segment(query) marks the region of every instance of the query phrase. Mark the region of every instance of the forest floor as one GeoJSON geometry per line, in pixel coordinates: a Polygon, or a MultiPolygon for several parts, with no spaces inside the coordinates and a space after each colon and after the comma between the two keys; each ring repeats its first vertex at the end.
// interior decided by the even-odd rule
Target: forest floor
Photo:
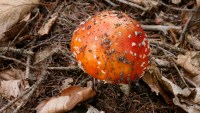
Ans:
{"type": "MultiPolygon", "coordinates": [[[[93,107],[106,113],[184,113],[185,111],[171,102],[167,102],[161,94],[156,95],[151,89],[142,79],[131,83],[131,90],[129,95],[124,95],[120,89],[119,85],[115,85],[96,80],[78,68],[77,64],[70,51],[70,43],[73,32],[80,23],[97,12],[107,10],[118,10],[126,13],[131,17],[143,25],[167,25],[180,26],[186,30],[181,32],[176,29],[169,29],[163,32],[162,28],[158,28],[159,30],[145,30],[149,40],[152,40],[150,47],[152,48],[151,56],[151,60],[160,59],[158,62],[158,68],[162,74],[164,76],[175,81],[182,89],[185,85],[179,75],[178,76],[177,68],[183,72],[185,71],[179,66],[173,66],[169,54],[164,54],[163,49],[176,56],[184,52],[180,51],[176,51],[170,48],[176,47],[188,51],[197,51],[199,46],[194,46],[194,42],[188,41],[187,37],[192,36],[200,40],[200,19],[194,16],[195,11],[185,10],[183,9],[192,9],[196,4],[196,0],[181,0],[181,3],[177,4],[173,4],[170,0],[160,0],[156,6],[149,5],[149,10],[144,4],[140,4],[144,8],[138,8],[130,4],[123,3],[118,0],[111,2],[108,0],[78,0],[52,1],[42,0],[40,5],[30,13],[32,18],[37,15],[32,21],[28,23],[27,30],[22,36],[27,37],[21,41],[15,41],[15,47],[19,49],[30,50],[34,53],[34,56],[25,56],[15,53],[4,52],[3,55],[8,57],[0,57],[1,64],[0,67],[3,70],[11,68],[23,70],[23,71],[27,70],[27,61],[29,58],[29,65],[34,66],[28,72],[32,77],[29,76],[28,80],[30,86],[41,80],[36,87],[33,93],[31,93],[25,105],[20,108],[19,113],[34,113],[37,105],[42,101],[49,97],[57,96],[61,92],[64,80],[73,80],[67,85],[75,85],[85,87],[90,83],[96,94],[95,96],[79,104],[72,110],[68,113],[86,113],[87,109],[84,107],[91,104],[93,107]],[[58,15],[57,19],[53,25],[49,33],[44,35],[39,35],[38,31],[54,14],[58,15]],[[42,73],[41,70],[47,69],[46,74],[43,78],[39,78],[42,73]],[[165,44],[159,45],[153,41],[161,42],[165,44]],[[163,61],[168,61],[169,65],[162,64],[163,61]],[[40,70],[34,69],[34,67],[40,67],[40,70]],[[41,58],[35,62],[36,57],[41,58]],[[17,63],[16,59],[21,61],[17,63]],[[170,47],[165,45],[166,44],[170,45],[170,47]],[[191,20],[191,15],[193,15],[191,20]]],[[[6,99],[2,97],[0,107],[2,107],[10,102],[6,99]]],[[[13,104],[11,108],[15,108],[17,107],[13,104]]],[[[173,96],[172,95],[171,100],[172,101],[173,96]]]]}

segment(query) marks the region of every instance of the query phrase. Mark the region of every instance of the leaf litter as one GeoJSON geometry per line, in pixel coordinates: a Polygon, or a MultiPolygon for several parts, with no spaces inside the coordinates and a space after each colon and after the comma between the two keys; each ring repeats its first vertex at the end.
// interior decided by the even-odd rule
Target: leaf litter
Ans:
{"type": "MultiPolygon", "coordinates": [[[[200,74],[199,65],[199,54],[198,50],[199,32],[199,17],[197,12],[190,20],[188,11],[195,14],[195,6],[199,7],[199,0],[193,0],[187,4],[184,0],[172,0],[168,2],[160,0],[158,1],[142,0],[125,0],[126,2],[120,0],[114,1],[110,0],[92,1],[85,0],[81,1],[65,1],[60,2],[56,1],[41,1],[39,9],[31,12],[32,6],[38,5],[39,1],[35,0],[33,5],[21,7],[22,14],[13,14],[17,9],[15,11],[11,10],[8,14],[14,15],[16,20],[11,21],[8,17],[2,15],[3,21],[1,21],[6,27],[1,27],[0,38],[1,46],[9,48],[10,45],[13,45],[8,54],[4,49],[0,55],[8,57],[1,57],[0,80],[1,84],[0,89],[1,96],[6,100],[13,100],[18,99],[23,92],[31,86],[34,86],[40,76],[40,72],[47,67],[48,71],[48,76],[46,76],[41,85],[38,85],[35,92],[26,94],[26,101],[20,100],[17,109],[11,109],[15,112],[34,112],[32,109],[37,107],[37,112],[57,112],[55,109],[59,111],[71,111],[75,106],[84,105],[92,105],[96,112],[116,113],[149,112],[162,112],[167,113],[170,111],[179,113],[186,112],[192,113],[199,112],[200,93],[199,88],[200,74]],[[155,28],[158,27],[156,30],[151,28],[149,29],[153,31],[146,31],[150,39],[154,41],[151,46],[152,50],[152,60],[156,58],[157,66],[150,66],[146,73],[140,81],[135,81],[131,83],[131,91],[130,95],[126,96],[120,91],[119,86],[102,82],[92,78],[80,70],[68,70],[72,66],[76,66],[76,62],[74,61],[73,57],[68,50],[65,54],[59,53],[60,49],[65,48],[69,49],[70,45],[71,36],[76,26],[81,22],[98,11],[114,9],[116,8],[129,14],[132,18],[136,19],[141,23],[145,25],[150,25],[155,28]],[[34,75],[37,79],[25,78],[24,71],[30,76],[34,75]],[[28,63],[26,51],[28,51],[34,54],[28,57],[32,59],[28,63]],[[28,22],[29,26],[22,32],[20,28],[28,22]],[[179,28],[179,32],[169,27],[172,25],[179,28]],[[164,27],[167,29],[163,31],[158,31],[164,27]],[[69,103],[68,99],[73,99],[72,103],[69,103]],[[187,40],[180,37],[185,35],[187,40]],[[166,10],[166,7],[175,10],[166,10]],[[9,42],[14,42],[18,39],[14,45],[9,42]],[[177,63],[174,69],[173,62],[177,63]],[[166,35],[169,31],[171,35],[166,35]],[[46,97],[51,97],[45,100],[46,97]],[[17,55],[15,49],[17,49],[17,55]],[[83,91],[85,93],[79,93],[83,91]],[[24,17],[26,18],[21,21],[24,17]],[[114,4],[118,5],[112,6],[114,4]]],[[[10,3],[2,0],[0,5],[7,8],[4,4],[10,3]]],[[[86,107],[89,112],[93,112],[91,107],[86,107]]],[[[2,105],[0,111],[6,107],[2,105]]],[[[22,0],[15,3],[22,3],[22,0]]]]}

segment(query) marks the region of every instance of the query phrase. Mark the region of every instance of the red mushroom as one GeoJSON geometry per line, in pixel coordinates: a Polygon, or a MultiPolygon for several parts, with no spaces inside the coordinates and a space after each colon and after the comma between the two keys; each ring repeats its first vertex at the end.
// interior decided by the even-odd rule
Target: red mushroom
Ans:
{"type": "Polygon", "coordinates": [[[85,72],[98,79],[113,83],[127,83],[132,80],[136,80],[136,79],[141,77],[148,65],[149,56],[150,52],[149,43],[147,39],[146,40],[146,35],[144,31],[136,20],[134,20],[126,14],[122,12],[116,11],[104,11],[100,12],[93,16],[88,18],[86,21],[81,23],[74,32],[71,43],[71,50],[75,56],[77,60],[79,65],[85,72]]]}

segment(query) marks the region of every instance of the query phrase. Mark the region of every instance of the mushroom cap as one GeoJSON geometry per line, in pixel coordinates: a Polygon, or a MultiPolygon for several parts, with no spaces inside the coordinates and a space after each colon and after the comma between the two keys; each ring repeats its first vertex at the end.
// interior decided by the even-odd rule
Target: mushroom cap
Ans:
{"type": "Polygon", "coordinates": [[[81,23],[76,29],[73,34],[71,44],[71,50],[76,58],[80,67],[87,73],[95,78],[109,82],[114,83],[127,83],[130,81],[139,79],[147,68],[150,52],[149,43],[147,39],[146,40],[146,35],[144,31],[136,20],[134,20],[126,14],[122,12],[118,11],[102,11],[104,12],[99,12],[93,16],[88,18],[86,21],[81,23]]]}

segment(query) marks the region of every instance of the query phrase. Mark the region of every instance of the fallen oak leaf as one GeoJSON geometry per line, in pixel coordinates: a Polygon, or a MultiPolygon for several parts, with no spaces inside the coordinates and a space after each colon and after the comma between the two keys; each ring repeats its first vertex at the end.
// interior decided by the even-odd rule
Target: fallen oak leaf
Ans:
{"type": "Polygon", "coordinates": [[[11,99],[15,98],[21,94],[28,88],[30,87],[27,81],[23,80],[19,80],[19,79],[17,80],[10,80],[6,81],[4,80],[0,82],[0,94],[4,97],[10,100],[13,100],[11,99]]]}
{"type": "Polygon", "coordinates": [[[55,97],[52,97],[48,99],[43,101],[36,107],[37,113],[58,113],[65,112],[69,111],[75,107],[76,105],[77,104],[86,100],[92,97],[96,94],[95,91],[92,90],[92,88],[88,87],[72,86],[71,87],[64,89],[59,96],[55,97]]]}
{"type": "Polygon", "coordinates": [[[176,61],[176,63],[180,65],[182,67],[187,71],[193,75],[190,76],[194,76],[192,77],[199,75],[200,73],[200,52],[190,51],[188,53],[187,51],[185,55],[180,54],[182,55],[178,55],[178,57],[176,61]]]}
{"type": "Polygon", "coordinates": [[[10,0],[0,0],[0,43],[2,40],[6,40],[4,38],[4,32],[6,31],[14,25],[23,18],[23,16],[30,12],[30,11],[40,3],[40,0],[14,0],[16,1],[10,0]]]}
{"type": "Polygon", "coordinates": [[[200,87],[200,52],[198,51],[199,52],[193,51],[189,51],[191,52],[186,52],[186,54],[184,55],[178,55],[176,62],[179,65],[187,71],[189,73],[184,74],[186,78],[190,79],[192,81],[198,86],[200,87]]]}
{"type": "Polygon", "coordinates": [[[200,92],[199,87],[195,88],[189,88],[187,87],[183,89],[181,88],[177,85],[172,82],[168,79],[161,75],[161,74],[158,69],[154,66],[150,66],[147,72],[147,73],[144,74],[143,79],[149,86],[152,90],[153,91],[158,91],[154,89],[158,89],[159,93],[162,95],[166,102],[171,101],[176,105],[180,107],[184,110],[189,113],[199,113],[200,111],[200,92]]]}

